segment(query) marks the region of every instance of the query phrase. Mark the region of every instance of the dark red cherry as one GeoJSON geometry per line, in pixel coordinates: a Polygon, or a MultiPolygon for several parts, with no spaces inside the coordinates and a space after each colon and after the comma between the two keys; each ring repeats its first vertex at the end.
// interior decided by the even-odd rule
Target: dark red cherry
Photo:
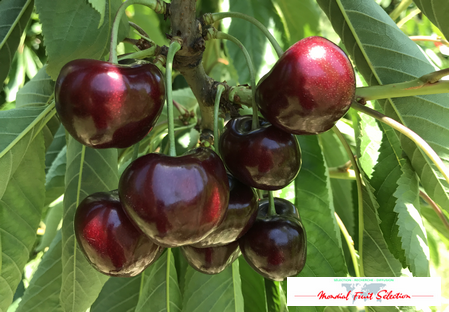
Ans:
{"type": "Polygon", "coordinates": [[[294,180],[298,173],[301,166],[301,154],[299,145],[295,136],[285,132],[273,126],[263,119],[260,119],[260,128],[251,131],[251,116],[242,116],[230,120],[226,125],[223,133],[220,138],[219,145],[220,150],[223,161],[232,175],[245,184],[259,189],[268,190],[275,190],[282,189],[294,180]]]}
{"type": "Polygon", "coordinates": [[[221,272],[236,260],[240,254],[238,242],[233,242],[226,245],[213,247],[203,248],[196,248],[192,246],[182,246],[181,250],[189,265],[198,271],[207,274],[217,274],[221,272]]]}
{"type": "Polygon", "coordinates": [[[337,45],[322,37],[313,36],[300,40],[288,49],[280,58],[270,71],[259,82],[256,91],[256,100],[264,117],[275,126],[287,132],[297,134],[317,134],[328,130],[347,112],[355,95],[355,76],[351,63],[346,55],[337,45]]]}
{"type": "Polygon", "coordinates": [[[217,154],[208,148],[199,148],[179,157],[172,157],[160,154],[148,154],[137,159],[126,168],[121,177],[119,184],[119,191],[121,200],[127,213],[143,232],[159,245],[173,247],[193,244],[203,239],[217,227],[224,217],[229,199],[229,188],[227,175],[223,163],[217,154]]]}
{"type": "Polygon", "coordinates": [[[134,276],[140,273],[157,259],[164,249],[152,241],[137,228],[133,224],[124,211],[120,202],[117,191],[111,192],[99,192],[88,196],[80,203],[76,211],[74,225],[76,239],[81,249],[92,266],[102,273],[112,276],[127,277],[134,276]]]}
{"type": "Polygon", "coordinates": [[[230,189],[229,202],[224,219],[216,229],[204,239],[192,246],[195,247],[200,248],[225,245],[235,241],[246,233],[255,221],[258,210],[258,202],[256,193],[252,188],[240,182],[232,176],[228,174],[229,185],[230,189]]]}
{"type": "Polygon", "coordinates": [[[274,201],[277,215],[268,215],[269,203],[267,199],[261,200],[259,206],[259,212],[256,221],[250,229],[239,241],[239,245],[242,253],[245,259],[254,270],[264,277],[272,280],[281,281],[290,276],[294,276],[301,272],[305,265],[306,260],[307,246],[306,233],[298,214],[296,207],[288,201],[280,198],[275,198],[274,201]]]}
{"type": "Polygon", "coordinates": [[[85,145],[95,148],[123,148],[131,146],[139,141],[151,130],[162,110],[165,99],[165,84],[160,71],[154,64],[119,65],[96,60],[78,59],[68,63],[62,68],[55,85],[55,106],[62,123],[67,130],[76,140],[85,145]]]}

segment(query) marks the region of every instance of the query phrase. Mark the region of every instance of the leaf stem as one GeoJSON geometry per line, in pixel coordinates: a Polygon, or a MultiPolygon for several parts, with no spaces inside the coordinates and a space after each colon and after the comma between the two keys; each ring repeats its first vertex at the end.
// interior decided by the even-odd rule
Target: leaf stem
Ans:
{"type": "Polygon", "coordinates": [[[351,257],[353,262],[355,274],[356,274],[356,277],[360,277],[359,265],[358,262],[357,255],[356,251],[354,247],[354,242],[351,237],[344,224],[335,211],[334,213],[335,217],[342,233],[345,239],[350,252],[351,257]]]}
{"type": "Polygon", "coordinates": [[[443,77],[449,75],[449,69],[444,69],[439,71],[433,72],[413,80],[404,82],[384,85],[357,88],[355,97],[357,101],[362,100],[367,101],[381,99],[391,98],[412,96],[434,94],[445,93],[449,93],[449,81],[438,81],[443,77]]]}
{"type": "Polygon", "coordinates": [[[435,202],[425,193],[421,191],[420,190],[419,194],[422,199],[430,206],[435,212],[441,220],[446,228],[448,231],[449,229],[449,223],[447,219],[441,210],[435,202]]]}
{"type": "MultiPolygon", "coordinates": [[[[357,191],[358,199],[358,213],[359,231],[358,236],[359,246],[358,250],[360,259],[363,259],[363,243],[364,223],[363,202],[362,183],[361,174],[358,165],[350,147],[343,135],[335,125],[332,129],[337,136],[341,142],[347,153],[349,157],[356,176],[357,191]]],[[[364,277],[364,272],[363,261],[359,261],[359,273],[360,277],[364,277]]]]}
{"type": "Polygon", "coordinates": [[[255,83],[255,72],[254,67],[249,54],[247,50],[239,40],[233,36],[227,34],[217,30],[216,35],[216,39],[225,39],[233,42],[240,48],[244,55],[249,69],[250,74],[251,86],[252,99],[251,100],[253,112],[252,127],[253,130],[259,128],[258,108],[255,99],[256,84],[255,83]]]}
{"type": "Polygon", "coordinates": [[[142,296],[144,285],[144,280],[145,272],[144,270],[141,274],[141,278],[139,292],[139,300],[142,296]]]}
{"type": "Polygon", "coordinates": [[[172,94],[172,74],[173,60],[176,53],[178,51],[181,49],[181,44],[177,40],[173,40],[170,44],[168,51],[166,63],[166,89],[167,111],[168,128],[169,142],[169,156],[176,156],[176,152],[174,130],[174,116],[172,94]]]}
{"type": "Polygon", "coordinates": [[[220,100],[223,90],[225,89],[223,85],[219,84],[217,87],[217,90],[215,98],[214,109],[214,145],[215,151],[219,156],[220,154],[219,148],[218,146],[219,134],[218,127],[218,120],[219,108],[220,100]]]}
{"type": "Polygon", "coordinates": [[[231,17],[232,18],[239,18],[247,21],[251,23],[261,30],[268,39],[277,53],[278,57],[281,57],[283,53],[282,49],[274,37],[263,24],[256,19],[252,17],[242,13],[236,12],[221,12],[217,13],[212,13],[214,14],[208,13],[203,15],[203,19],[207,24],[211,25],[217,21],[222,19],[231,17]]]}
{"type": "Polygon", "coordinates": [[[161,0],[127,0],[126,2],[122,3],[117,12],[114,19],[112,29],[111,31],[110,50],[109,62],[115,64],[118,62],[117,57],[117,49],[116,51],[117,43],[117,39],[120,22],[122,16],[125,12],[126,8],[130,5],[139,4],[147,6],[153,10],[157,13],[162,14],[166,14],[166,3],[161,0]]]}
{"type": "Polygon", "coordinates": [[[268,191],[269,201],[269,214],[267,215],[274,216],[277,214],[276,212],[274,200],[273,193],[272,191],[268,191]]]}
{"type": "Polygon", "coordinates": [[[449,172],[445,165],[437,154],[428,143],[417,134],[402,124],[393,119],[386,116],[385,115],[370,108],[355,102],[352,102],[351,108],[368,115],[390,126],[410,139],[426,154],[435,165],[442,174],[447,182],[449,184],[449,172]]]}

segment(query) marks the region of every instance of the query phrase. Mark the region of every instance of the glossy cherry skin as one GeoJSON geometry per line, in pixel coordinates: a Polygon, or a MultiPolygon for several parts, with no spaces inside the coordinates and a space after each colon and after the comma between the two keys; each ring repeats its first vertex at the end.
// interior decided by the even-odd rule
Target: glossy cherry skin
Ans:
{"type": "Polygon", "coordinates": [[[107,275],[121,277],[129,277],[134,276],[140,273],[151,264],[158,259],[163,250],[163,248],[152,241],[132,223],[125,213],[119,200],[118,191],[100,192],[87,196],[79,205],[75,214],[74,228],[77,241],[80,247],[87,259],[96,270],[107,275]]]}
{"type": "Polygon", "coordinates": [[[268,199],[261,200],[259,206],[259,211],[257,219],[251,228],[239,241],[239,245],[242,253],[245,259],[252,268],[261,275],[272,280],[281,281],[290,276],[294,276],[301,272],[305,265],[306,260],[307,246],[306,233],[302,224],[295,206],[288,201],[280,198],[275,198],[275,207],[277,215],[271,216],[267,214],[269,207],[268,199]]]}
{"type": "Polygon", "coordinates": [[[203,248],[196,248],[192,246],[182,246],[181,250],[189,265],[198,271],[207,274],[217,274],[221,272],[236,260],[240,254],[238,242],[232,242],[226,245],[213,247],[203,248]]]}
{"type": "Polygon", "coordinates": [[[62,123],[69,133],[78,141],[87,146],[95,148],[123,148],[131,146],[141,140],[151,129],[161,113],[165,99],[165,85],[162,74],[156,66],[152,64],[119,65],[96,60],[79,59],[67,63],[61,70],[55,84],[55,106],[62,123]]]}
{"type": "Polygon", "coordinates": [[[264,117],[275,126],[287,132],[297,134],[317,134],[328,130],[347,112],[355,95],[355,76],[351,63],[346,55],[337,45],[322,37],[313,36],[300,40],[288,49],[280,58],[270,71],[261,80],[256,89],[256,100],[264,117]]]}
{"type": "Polygon", "coordinates": [[[227,175],[223,164],[218,155],[210,149],[204,148],[199,148],[179,157],[172,157],[160,154],[148,154],[137,159],[127,167],[120,178],[119,187],[120,198],[128,215],[139,227],[146,234],[158,244],[167,247],[174,247],[193,244],[203,239],[213,231],[224,218],[229,199],[229,188],[227,175]]]}
{"type": "Polygon", "coordinates": [[[192,245],[194,247],[201,248],[226,245],[235,241],[246,233],[252,225],[256,219],[258,210],[258,200],[255,191],[250,187],[242,183],[232,176],[228,174],[229,187],[230,187],[229,203],[227,209],[224,219],[216,229],[204,239],[197,243],[192,245]]]}
{"type": "Polygon", "coordinates": [[[299,144],[295,136],[285,132],[273,126],[264,119],[260,119],[260,128],[251,131],[251,116],[242,116],[230,120],[226,125],[223,133],[220,138],[219,145],[220,150],[223,161],[230,172],[234,176],[243,183],[252,187],[264,190],[275,190],[282,189],[294,180],[300,170],[301,164],[301,154],[299,144]]]}

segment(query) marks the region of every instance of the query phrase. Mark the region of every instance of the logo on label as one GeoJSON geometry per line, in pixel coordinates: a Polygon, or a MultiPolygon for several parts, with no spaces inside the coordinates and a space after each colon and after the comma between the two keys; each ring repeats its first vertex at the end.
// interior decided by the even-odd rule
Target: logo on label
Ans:
{"type": "Polygon", "coordinates": [[[340,278],[318,277],[287,277],[287,305],[292,306],[358,306],[362,305],[371,306],[407,306],[422,305],[433,306],[440,305],[441,297],[441,279],[437,277],[435,278],[425,277],[409,278],[405,277],[395,278],[340,278]]]}

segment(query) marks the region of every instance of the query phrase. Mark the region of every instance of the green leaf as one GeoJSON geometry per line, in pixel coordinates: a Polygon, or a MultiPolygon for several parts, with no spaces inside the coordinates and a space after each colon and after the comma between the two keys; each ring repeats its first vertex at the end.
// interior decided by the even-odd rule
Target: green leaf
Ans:
{"type": "MultiPolygon", "coordinates": [[[[338,179],[330,179],[333,198],[333,202],[335,210],[343,222],[350,235],[354,237],[354,226],[355,228],[354,219],[354,204],[352,198],[352,189],[355,183],[354,181],[338,179]]],[[[319,135],[319,141],[323,148],[322,150],[328,167],[337,167],[345,165],[350,160],[344,148],[333,131],[328,131],[319,135]]]]}
{"type": "MultiPolygon", "coordinates": [[[[447,239],[449,240],[449,229],[445,227],[445,226],[440,218],[434,210],[429,206],[421,205],[421,209],[420,212],[422,216],[426,219],[428,223],[447,239]]],[[[449,220],[449,214],[444,211],[442,211],[443,215],[445,215],[447,220],[448,218],[449,220]]]]}
{"type": "Polygon", "coordinates": [[[379,151],[381,145],[382,137],[382,133],[376,120],[368,115],[362,114],[357,114],[357,126],[354,130],[358,148],[358,157],[361,168],[371,180],[373,173],[375,165],[378,163],[379,151]]]}
{"type": "MultiPolygon", "coordinates": [[[[17,286],[22,279],[22,271],[29,258],[36,238],[36,233],[41,217],[45,196],[44,184],[45,179],[44,172],[44,157],[45,153],[44,138],[41,131],[35,138],[33,132],[29,132],[26,136],[15,145],[13,149],[4,155],[0,160],[0,205],[1,260],[0,283],[0,311],[6,311],[11,303],[17,286]]],[[[1,112],[0,116],[1,124],[0,137],[8,137],[7,130],[14,137],[16,129],[15,124],[20,124],[17,119],[5,118],[6,113],[14,113],[9,115],[21,116],[15,110],[1,112]]],[[[0,140],[0,147],[4,147],[5,140],[0,140]]]]}
{"type": "Polygon", "coordinates": [[[398,214],[394,210],[396,203],[396,197],[393,196],[397,188],[397,183],[402,175],[401,165],[399,161],[403,160],[401,156],[394,153],[390,145],[390,142],[386,136],[382,143],[379,160],[379,162],[376,166],[373,177],[370,181],[372,186],[374,189],[374,194],[379,205],[378,212],[381,221],[380,226],[389,249],[398,260],[402,263],[403,267],[407,266],[404,251],[402,248],[401,239],[398,235],[399,229],[398,225],[396,223],[398,219],[398,214]]]}
{"type": "Polygon", "coordinates": [[[36,252],[43,251],[47,247],[49,247],[51,243],[54,239],[58,230],[58,227],[62,219],[63,211],[63,203],[64,202],[60,201],[54,205],[55,206],[50,207],[48,212],[44,221],[45,227],[45,232],[41,239],[40,243],[35,249],[36,252]]]}
{"type": "MultiPolygon", "coordinates": [[[[402,266],[398,260],[391,253],[385,240],[384,235],[379,225],[381,221],[379,217],[379,205],[374,193],[375,191],[371,185],[370,181],[363,170],[363,168],[359,163],[358,165],[362,170],[362,178],[364,183],[362,186],[363,210],[363,244],[361,253],[359,246],[354,246],[359,250],[360,260],[363,264],[365,276],[383,276],[387,277],[392,276],[400,276],[402,266]]],[[[362,136],[367,136],[367,133],[363,131],[364,123],[357,112],[352,114],[354,124],[357,124],[356,131],[356,141],[357,155],[361,155],[361,150],[364,148],[362,136]],[[361,131],[358,127],[362,127],[361,131]]],[[[376,182],[377,176],[372,179],[376,182]]],[[[365,166],[369,170],[373,170],[367,166],[365,166]]],[[[358,164],[361,158],[358,157],[358,164]]],[[[387,145],[387,147],[392,147],[387,145]]]]}
{"type": "MultiPolygon", "coordinates": [[[[329,18],[335,30],[339,34],[358,69],[369,85],[387,84],[410,80],[435,70],[417,45],[406,36],[396,25],[381,7],[373,1],[329,0],[318,0],[318,3],[329,18]]],[[[447,121],[449,117],[449,103],[447,99],[447,94],[432,95],[390,99],[380,102],[386,115],[399,121],[417,133],[430,144],[443,160],[449,167],[449,140],[447,140],[449,129],[447,121]]],[[[449,189],[448,185],[437,171],[434,166],[410,140],[401,136],[401,144],[426,191],[436,202],[449,211],[449,189]]]]}
{"type": "Polygon", "coordinates": [[[267,312],[267,306],[264,279],[263,277],[253,270],[243,257],[239,257],[239,268],[242,285],[242,292],[244,300],[244,312],[267,312]]]}
{"type": "Polygon", "coordinates": [[[46,178],[46,185],[45,183],[46,191],[46,195],[45,206],[50,204],[64,193],[65,187],[65,182],[64,182],[66,170],[66,160],[67,149],[65,145],[55,159],[52,164],[47,173],[46,178]]]}
{"type": "Polygon", "coordinates": [[[92,6],[100,15],[100,21],[98,27],[101,27],[104,21],[106,6],[106,0],[88,0],[88,1],[92,6]]]}
{"type": "Polygon", "coordinates": [[[182,296],[179,288],[177,274],[175,264],[171,250],[167,249],[161,257],[146,270],[144,280],[145,284],[142,291],[139,296],[139,300],[135,312],[152,311],[181,311],[182,303],[182,296]],[[167,300],[167,283],[168,281],[169,297],[167,300]],[[169,302],[169,307],[167,307],[167,302],[169,302]]]}
{"type": "Polygon", "coordinates": [[[65,145],[66,146],[65,130],[62,124],[61,123],[50,145],[47,150],[46,154],[45,163],[45,170],[47,174],[53,162],[56,158],[65,145]]]}
{"type": "Polygon", "coordinates": [[[46,72],[47,64],[39,70],[39,71],[25,86],[18,91],[16,99],[16,107],[32,106],[43,105],[47,104],[54,91],[54,83],[51,78],[46,72]]]}
{"type": "Polygon", "coordinates": [[[61,233],[60,230],[51,244],[49,250],[44,255],[39,265],[37,270],[24,294],[16,312],[38,312],[42,311],[63,312],[61,305],[60,307],[59,294],[62,281],[61,277],[62,269],[61,257],[62,249],[61,233]]]}
{"type": "MultiPolygon", "coordinates": [[[[148,35],[156,44],[161,46],[165,45],[169,46],[169,41],[165,35],[161,30],[160,25],[160,21],[157,14],[151,8],[141,5],[134,5],[129,11],[133,12],[129,18],[130,22],[131,21],[143,28],[148,35]]],[[[140,36],[131,31],[132,35],[130,36],[131,38],[140,39],[140,36]]]]}
{"type": "Polygon", "coordinates": [[[382,277],[396,277],[400,276],[402,267],[399,261],[393,256],[389,250],[379,225],[378,204],[373,193],[373,190],[367,178],[364,175],[364,182],[365,184],[362,189],[363,203],[364,233],[363,231],[363,253],[361,259],[364,269],[365,276],[382,277]]]}
{"type": "Polygon", "coordinates": [[[110,277],[102,289],[98,297],[91,307],[90,312],[101,312],[105,311],[110,312],[130,312],[135,311],[139,296],[142,274],[129,278],[117,277],[110,277]]]}
{"type": "MultiPolygon", "coordinates": [[[[248,52],[254,65],[256,75],[261,67],[264,57],[267,39],[259,29],[250,23],[241,19],[233,18],[229,30],[229,34],[238,38],[248,51],[248,52]]],[[[275,18],[277,15],[275,8],[270,0],[249,0],[245,1],[235,0],[230,0],[230,11],[237,12],[243,12],[248,15],[253,17],[260,21],[265,21],[265,25],[267,26],[269,20],[275,18]]],[[[231,59],[233,60],[233,64],[239,74],[239,84],[250,83],[250,76],[247,64],[242,52],[238,46],[231,42],[228,42],[227,45],[231,59]]]]}
{"type": "Polygon", "coordinates": [[[199,272],[188,266],[186,274],[186,283],[183,296],[183,312],[199,312],[206,311],[235,312],[244,312],[244,307],[241,282],[238,261],[234,261],[233,264],[220,273],[215,275],[207,275],[199,272]]]}
{"type": "Polygon", "coordinates": [[[394,210],[398,215],[397,224],[399,228],[398,234],[401,239],[408,265],[413,276],[422,277],[426,277],[430,276],[429,261],[430,257],[426,234],[419,208],[419,180],[408,161],[404,161],[402,168],[402,175],[397,183],[398,187],[393,197],[397,198],[394,210]]]}
{"type": "Polygon", "coordinates": [[[117,161],[117,149],[111,149],[98,150],[83,146],[70,136],[67,143],[67,166],[65,178],[64,213],[62,231],[62,263],[63,267],[62,278],[62,284],[60,296],[63,309],[67,312],[84,312],[96,299],[108,277],[95,270],[86,259],[75,239],[73,222],[76,209],[81,201],[87,196],[96,192],[115,190],[118,184],[117,161]]]}
{"type": "Polygon", "coordinates": [[[24,31],[33,10],[33,0],[4,0],[0,2],[0,64],[3,64],[0,68],[0,83],[3,83],[7,76],[15,53],[19,45],[21,36],[24,31]]]}
{"type": "Polygon", "coordinates": [[[437,26],[439,30],[443,33],[446,38],[449,38],[449,21],[447,17],[449,13],[449,3],[445,0],[434,0],[430,1],[426,0],[415,0],[414,3],[416,4],[423,14],[427,16],[431,22],[437,26]]]}
{"type": "Polygon", "coordinates": [[[309,0],[304,0],[299,2],[295,0],[274,0],[275,4],[277,4],[282,13],[282,17],[286,30],[289,43],[289,46],[306,37],[320,34],[320,26],[319,24],[320,10],[315,1],[309,0]]]}
{"type": "MultiPolygon", "coordinates": [[[[315,276],[347,276],[347,268],[343,254],[340,233],[339,229],[334,216],[334,210],[327,167],[324,158],[317,136],[312,135],[308,136],[297,136],[302,152],[302,167],[295,181],[295,204],[298,209],[306,231],[307,237],[307,258],[304,270],[298,276],[302,277],[315,276]]],[[[304,309],[312,311],[323,311],[325,307],[308,307],[304,309]]]]}
{"type": "MultiPolygon", "coordinates": [[[[39,14],[48,55],[48,64],[47,71],[50,76],[55,80],[58,75],[61,68],[68,62],[72,60],[81,58],[96,59],[100,59],[108,52],[111,33],[112,23],[118,8],[122,2],[119,0],[106,0],[105,20],[103,24],[99,27],[101,17],[95,9],[84,0],[62,1],[56,1],[36,0],[36,8],[39,14]]],[[[118,41],[121,41],[128,33],[128,26],[126,16],[124,13],[119,30],[118,41]]]]}

